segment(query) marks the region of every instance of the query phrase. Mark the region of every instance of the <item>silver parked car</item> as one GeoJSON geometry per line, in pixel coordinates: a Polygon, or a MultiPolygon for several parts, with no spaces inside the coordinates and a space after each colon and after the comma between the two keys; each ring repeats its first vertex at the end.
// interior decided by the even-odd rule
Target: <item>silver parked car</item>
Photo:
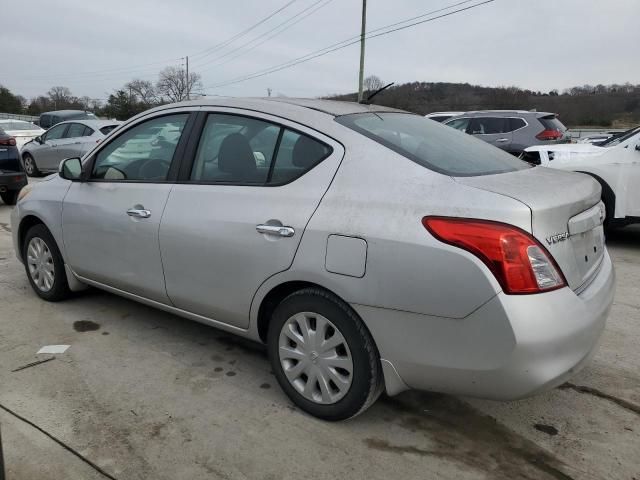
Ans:
{"type": "Polygon", "coordinates": [[[110,132],[123,122],[118,121],[96,120],[73,120],[59,123],[23,146],[21,153],[26,173],[30,176],[38,176],[42,173],[57,171],[60,161],[66,158],[82,156],[96,145],[110,132]]]}
{"type": "Polygon", "coordinates": [[[456,129],[465,132],[514,155],[519,155],[527,148],[534,145],[548,145],[571,142],[570,133],[554,113],[516,110],[488,110],[467,112],[444,121],[443,123],[456,129]]]}
{"type": "Polygon", "coordinates": [[[322,100],[216,98],[163,106],[137,115],[81,159],[65,159],[58,175],[24,189],[12,215],[13,241],[34,291],[44,300],[57,301],[88,284],[265,344],[279,385],[301,409],[324,419],[337,420],[355,416],[372,404],[384,388],[391,396],[410,388],[506,400],[526,396],[561,384],[589,360],[602,333],[614,293],[614,269],[604,244],[599,184],[586,175],[534,167],[468,135],[413,114],[382,107],[322,100]]]}

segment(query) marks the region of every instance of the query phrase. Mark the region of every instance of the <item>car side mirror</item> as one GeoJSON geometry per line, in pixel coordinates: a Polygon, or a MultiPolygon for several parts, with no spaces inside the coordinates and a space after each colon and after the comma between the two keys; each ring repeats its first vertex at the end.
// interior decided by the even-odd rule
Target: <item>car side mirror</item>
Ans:
{"type": "Polygon", "coordinates": [[[635,149],[636,151],[640,151],[640,144],[636,144],[635,149]]]}
{"type": "Polygon", "coordinates": [[[42,144],[42,137],[40,136],[38,136],[34,138],[34,141],[38,143],[38,144],[42,144]]]}
{"type": "Polygon", "coordinates": [[[73,157],[62,160],[59,166],[58,172],[61,177],[68,180],[73,181],[80,181],[82,174],[82,166],[81,159],[77,157],[73,157]]]}

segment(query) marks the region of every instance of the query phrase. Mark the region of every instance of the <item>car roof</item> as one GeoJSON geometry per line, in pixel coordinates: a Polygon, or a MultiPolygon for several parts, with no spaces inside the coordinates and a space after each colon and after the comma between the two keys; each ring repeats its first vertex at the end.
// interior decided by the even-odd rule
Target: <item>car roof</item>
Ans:
{"type": "Polygon", "coordinates": [[[115,125],[119,125],[123,123],[123,122],[115,120],[105,120],[83,119],[74,119],[70,120],[64,121],[53,126],[68,124],[73,123],[79,123],[90,127],[99,129],[100,128],[107,126],[115,125]]]}
{"type": "Polygon", "coordinates": [[[369,105],[352,102],[333,100],[302,98],[276,97],[212,97],[165,105],[160,107],[156,107],[153,111],[186,106],[213,106],[248,109],[279,115],[289,114],[292,110],[307,111],[311,110],[335,117],[349,114],[379,112],[396,112],[409,113],[402,110],[376,105],[369,105]]]}
{"type": "Polygon", "coordinates": [[[464,111],[440,111],[436,112],[432,112],[425,115],[426,117],[435,116],[454,115],[456,116],[461,115],[467,113],[464,111]]]}
{"type": "Polygon", "coordinates": [[[41,115],[55,115],[59,116],[72,115],[76,115],[80,113],[85,113],[89,115],[94,115],[93,112],[89,112],[84,110],[57,110],[55,111],[50,111],[41,113],[41,115]]]}
{"type": "Polygon", "coordinates": [[[462,114],[459,116],[481,116],[489,114],[490,115],[500,116],[523,115],[529,115],[537,117],[542,117],[556,114],[549,112],[528,111],[524,110],[513,110],[483,110],[469,111],[462,114]]]}

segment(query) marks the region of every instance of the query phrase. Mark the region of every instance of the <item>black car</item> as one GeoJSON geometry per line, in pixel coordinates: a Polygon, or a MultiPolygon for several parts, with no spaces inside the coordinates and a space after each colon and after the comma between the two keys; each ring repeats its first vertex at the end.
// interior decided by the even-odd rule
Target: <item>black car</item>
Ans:
{"type": "Polygon", "coordinates": [[[21,163],[19,151],[17,147],[15,138],[9,135],[0,127],[0,197],[5,204],[12,205],[16,203],[19,191],[23,187],[27,184],[27,178],[21,163]]]}

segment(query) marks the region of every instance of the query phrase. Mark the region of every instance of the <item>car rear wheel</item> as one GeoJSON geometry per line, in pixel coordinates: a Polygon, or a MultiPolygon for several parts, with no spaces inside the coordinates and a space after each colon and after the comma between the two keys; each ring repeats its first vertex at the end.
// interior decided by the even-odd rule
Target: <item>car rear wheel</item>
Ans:
{"type": "Polygon", "coordinates": [[[36,164],[34,159],[31,155],[27,153],[28,154],[24,154],[23,159],[24,169],[28,176],[32,177],[36,177],[40,175],[40,172],[36,164]]]}
{"type": "Polygon", "coordinates": [[[10,205],[15,205],[17,201],[18,193],[18,191],[6,191],[8,192],[4,192],[0,193],[0,197],[5,204],[10,205]]]}
{"type": "Polygon", "coordinates": [[[25,236],[22,254],[26,272],[30,283],[36,294],[45,300],[54,302],[67,298],[70,294],[62,257],[55,241],[48,229],[41,223],[30,228],[25,236]]]}
{"type": "Polygon", "coordinates": [[[325,420],[336,421],[356,416],[373,404],[383,390],[383,382],[378,351],[370,334],[358,316],[348,305],[333,294],[317,288],[307,288],[289,295],[276,308],[270,322],[268,336],[268,348],[270,360],[276,377],[281,387],[296,405],[307,413],[325,420]]]}

